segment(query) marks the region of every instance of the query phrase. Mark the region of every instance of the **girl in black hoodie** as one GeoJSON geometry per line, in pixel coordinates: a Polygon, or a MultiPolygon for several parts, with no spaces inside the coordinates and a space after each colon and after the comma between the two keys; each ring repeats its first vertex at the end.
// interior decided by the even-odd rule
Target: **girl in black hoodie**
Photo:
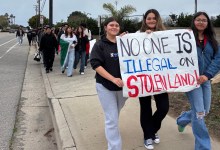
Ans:
{"type": "Polygon", "coordinates": [[[96,43],[93,48],[91,54],[91,60],[90,60],[92,68],[96,71],[96,87],[99,99],[103,109],[105,116],[105,130],[106,138],[108,142],[108,150],[122,150],[122,145],[121,138],[118,125],[119,115],[121,109],[124,105],[127,98],[123,97],[122,92],[123,82],[121,78],[120,71],[118,53],[116,41],[116,37],[120,31],[120,27],[116,19],[112,18],[107,19],[104,24],[104,28],[106,33],[101,40],[96,43]]]}

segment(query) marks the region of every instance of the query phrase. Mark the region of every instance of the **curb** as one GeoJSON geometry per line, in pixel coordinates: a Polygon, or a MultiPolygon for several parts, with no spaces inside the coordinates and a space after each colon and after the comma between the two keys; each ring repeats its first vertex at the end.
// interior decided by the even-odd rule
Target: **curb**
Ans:
{"type": "Polygon", "coordinates": [[[43,65],[41,65],[41,71],[44,82],[44,85],[46,90],[46,94],[48,99],[48,104],[50,109],[50,113],[51,115],[54,128],[57,145],[58,150],[77,150],[75,144],[74,140],[68,125],[64,114],[60,103],[59,99],[55,98],[54,94],[52,90],[48,76],[45,73],[45,71],[43,65]]]}

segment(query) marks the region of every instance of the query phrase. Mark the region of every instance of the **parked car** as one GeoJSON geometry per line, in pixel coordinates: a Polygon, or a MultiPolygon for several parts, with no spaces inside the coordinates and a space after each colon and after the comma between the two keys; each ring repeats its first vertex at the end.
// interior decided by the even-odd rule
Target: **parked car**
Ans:
{"type": "Polygon", "coordinates": [[[15,29],[11,29],[10,28],[9,33],[15,33],[17,31],[15,29]]]}

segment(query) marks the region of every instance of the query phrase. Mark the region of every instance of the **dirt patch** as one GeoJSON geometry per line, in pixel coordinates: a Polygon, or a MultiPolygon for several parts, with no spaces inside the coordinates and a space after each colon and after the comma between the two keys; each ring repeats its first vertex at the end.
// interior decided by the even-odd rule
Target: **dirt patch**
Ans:
{"type": "MultiPolygon", "coordinates": [[[[220,133],[219,135],[220,127],[220,83],[217,83],[212,85],[212,102],[210,112],[206,118],[206,124],[209,130],[211,136],[213,137],[220,142],[220,133]]],[[[169,94],[170,102],[170,108],[169,115],[170,115],[175,118],[178,117],[181,112],[189,109],[190,107],[189,102],[188,104],[187,98],[184,93],[171,93],[169,94]]]]}

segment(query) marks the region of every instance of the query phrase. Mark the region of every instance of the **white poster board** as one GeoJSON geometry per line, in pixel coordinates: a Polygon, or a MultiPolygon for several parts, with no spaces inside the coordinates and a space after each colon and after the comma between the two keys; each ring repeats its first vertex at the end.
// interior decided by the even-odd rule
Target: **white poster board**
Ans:
{"type": "Polygon", "coordinates": [[[89,41],[90,46],[89,53],[91,53],[93,47],[96,42],[96,39],[92,39],[94,40],[89,41]]]}
{"type": "Polygon", "coordinates": [[[121,37],[117,35],[117,43],[122,79],[124,83],[123,92],[124,97],[140,97],[162,93],[167,92],[186,92],[198,87],[197,83],[197,79],[199,75],[198,66],[197,50],[194,36],[193,32],[188,30],[182,29],[172,30],[154,32],[149,34],[145,33],[137,33],[127,34],[121,37]]]}

